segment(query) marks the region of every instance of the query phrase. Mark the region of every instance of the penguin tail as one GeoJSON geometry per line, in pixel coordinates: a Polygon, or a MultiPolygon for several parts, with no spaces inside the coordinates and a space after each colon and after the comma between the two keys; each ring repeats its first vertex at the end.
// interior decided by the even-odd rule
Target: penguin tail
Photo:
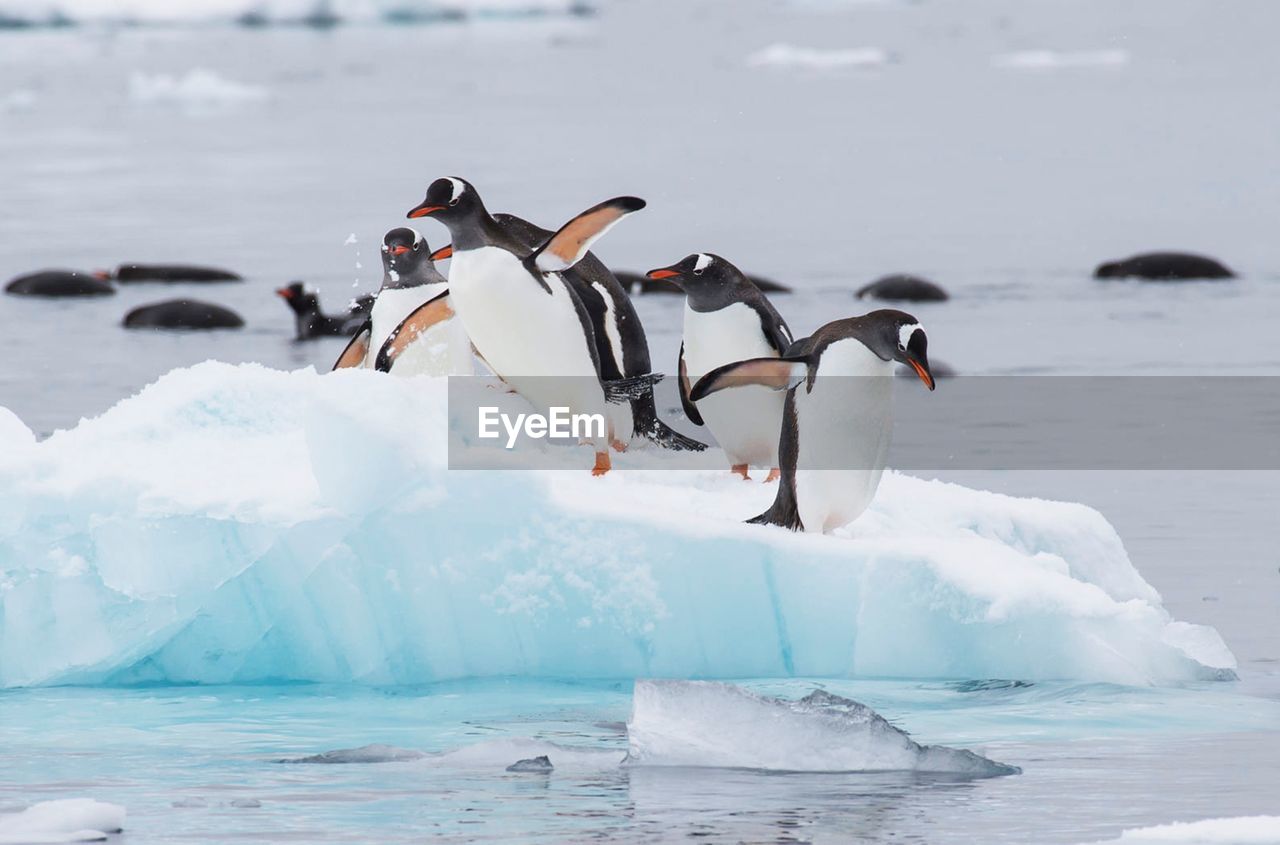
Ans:
{"type": "Polygon", "coordinates": [[[663,448],[675,451],[702,451],[708,448],[706,444],[685,435],[672,428],[658,417],[652,389],[632,402],[632,412],[635,433],[663,448]]]}
{"type": "Polygon", "coordinates": [[[664,378],[663,374],[657,373],[650,373],[632,377],[602,381],[606,402],[613,404],[625,404],[644,397],[647,393],[651,394],[654,385],[664,378]]]}

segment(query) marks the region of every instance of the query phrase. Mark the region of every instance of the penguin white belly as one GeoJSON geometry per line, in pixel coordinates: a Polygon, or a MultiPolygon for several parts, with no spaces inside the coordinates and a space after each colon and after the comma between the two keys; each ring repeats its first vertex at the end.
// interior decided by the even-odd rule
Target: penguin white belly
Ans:
{"type": "MultiPolygon", "coordinates": [[[[706,425],[726,454],[731,465],[745,464],[764,467],[776,467],[785,393],[763,387],[747,386],[717,393],[700,400],[696,405],[706,425]]],[[[709,371],[724,365],[747,359],[778,356],[764,335],[759,315],[743,302],[734,304],[712,312],[697,312],[686,304],[683,334],[685,364],[691,386],[709,371]]]]}
{"type": "Polygon", "coordinates": [[[549,275],[546,280],[552,291],[548,293],[513,254],[497,247],[484,247],[454,253],[450,273],[450,295],[455,311],[475,347],[493,371],[543,413],[554,407],[567,407],[575,413],[606,413],[604,397],[585,333],[569,290],[557,275],[549,275]]]}
{"type": "Polygon", "coordinates": [[[407,316],[441,290],[443,285],[424,285],[410,288],[390,288],[381,290],[377,295],[370,313],[371,329],[369,346],[363,366],[370,369],[374,368],[378,354],[391,333],[399,326],[407,316]]]}
{"type": "Polygon", "coordinates": [[[857,339],[845,339],[832,344],[823,351],[813,392],[806,392],[804,384],[796,389],[796,431],[798,451],[795,485],[797,512],[807,532],[827,532],[850,523],[863,513],[874,497],[885,466],[892,430],[893,364],[879,358],[857,339]]]}

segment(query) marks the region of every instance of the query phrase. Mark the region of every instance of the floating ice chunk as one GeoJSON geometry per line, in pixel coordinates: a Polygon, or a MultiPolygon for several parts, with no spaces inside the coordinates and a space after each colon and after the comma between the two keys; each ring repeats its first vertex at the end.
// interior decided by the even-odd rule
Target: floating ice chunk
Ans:
{"type": "Polygon", "coordinates": [[[553,771],[554,767],[547,755],[540,755],[536,757],[521,759],[506,768],[506,771],[520,773],[547,773],[553,771]]]}
{"type": "Polygon", "coordinates": [[[372,744],[349,749],[339,749],[305,757],[281,760],[282,763],[312,764],[359,764],[408,761],[420,759],[426,756],[424,752],[382,744],[372,744]]]}
{"type": "Polygon", "coordinates": [[[75,798],[40,802],[20,812],[0,815],[0,843],[41,843],[94,841],[107,839],[107,834],[123,830],[126,812],[124,807],[87,798],[75,798]]]}
{"type": "Polygon", "coordinates": [[[915,771],[989,777],[1019,773],[1019,768],[997,763],[966,750],[919,745],[866,705],[818,690],[797,701],[766,698],[729,684],[703,681],[639,681],[635,685],[632,717],[628,723],[629,751],[627,761],[630,765],[723,767],[786,771],[915,771]]]}
{"type": "Polygon", "coordinates": [[[1064,52],[1043,49],[1019,51],[996,56],[991,60],[994,66],[1004,68],[1040,70],[1047,69],[1091,67],[1115,67],[1127,64],[1129,60],[1128,52],[1121,49],[1111,49],[1091,51],[1064,52]]]}
{"type": "Polygon", "coordinates": [[[748,57],[747,62],[749,66],[795,67],[821,70],[863,67],[878,67],[890,63],[893,57],[887,52],[878,48],[821,49],[804,47],[783,43],[778,43],[762,49],[748,57]]]}
{"type": "Polygon", "coordinates": [[[1184,843],[1188,845],[1275,845],[1280,842],[1280,816],[1270,815],[1218,818],[1192,822],[1180,822],[1125,830],[1118,839],[1104,841],[1108,843],[1184,843]]]}
{"type": "Polygon", "coordinates": [[[135,71],[129,78],[129,97],[136,102],[143,103],[167,104],[199,108],[265,100],[269,96],[266,89],[229,80],[209,70],[197,68],[179,76],[161,73],[151,74],[135,71]]]}
{"type": "MultiPolygon", "coordinates": [[[[412,684],[479,675],[571,678],[842,677],[1062,679],[1147,684],[1230,676],[1235,661],[1212,628],[1175,622],[1128,559],[1117,534],[1100,514],[1082,505],[1013,498],[888,472],[872,507],[842,536],[806,536],[740,522],[767,507],[772,488],[736,483],[723,472],[615,472],[600,480],[585,472],[450,472],[447,461],[448,396],[443,378],[394,379],[359,369],[327,374],[208,363],[171,373],[98,418],[16,450],[0,448],[0,686],[70,683],[248,683],[298,681],[412,684]]],[[[24,432],[6,415],[5,431],[24,432]]]]}

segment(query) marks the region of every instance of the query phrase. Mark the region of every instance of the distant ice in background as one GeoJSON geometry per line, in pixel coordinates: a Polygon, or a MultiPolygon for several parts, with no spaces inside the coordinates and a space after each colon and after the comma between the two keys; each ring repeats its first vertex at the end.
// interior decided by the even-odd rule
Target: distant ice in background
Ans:
{"type": "Polygon", "coordinates": [[[832,69],[878,67],[891,63],[894,57],[887,51],[874,47],[834,49],[822,49],[805,47],[784,43],[776,43],[750,55],[747,61],[748,65],[758,67],[762,66],[824,70],[832,69]]]}
{"type": "Polygon", "coordinates": [[[1195,843],[1199,845],[1218,843],[1225,845],[1272,845],[1280,841],[1280,816],[1269,815],[1207,819],[1195,822],[1175,823],[1125,830],[1118,839],[1104,841],[1108,843],[1195,843]]]}
{"type": "Polygon", "coordinates": [[[55,27],[82,24],[172,25],[177,24],[230,23],[252,26],[296,24],[324,27],[347,23],[409,23],[491,16],[498,17],[524,17],[560,14],[588,14],[592,8],[582,0],[186,0],[177,3],[164,0],[0,0],[0,28],[55,27]]]}
{"type": "Polygon", "coordinates": [[[1018,51],[995,56],[991,61],[994,66],[1004,68],[1037,70],[1046,69],[1098,67],[1117,67],[1125,65],[1129,62],[1129,53],[1121,49],[1110,49],[1087,51],[1057,51],[1044,49],[1018,51]]]}
{"type": "Polygon", "coordinates": [[[249,102],[259,102],[268,98],[269,94],[265,88],[233,81],[207,69],[195,68],[184,73],[175,75],[163,73],[150,74],[139,71],[133,72],[129,80],[129,97],[133,102],[146,103],[175,104],[191,108],[197,108],[249,102]]]}

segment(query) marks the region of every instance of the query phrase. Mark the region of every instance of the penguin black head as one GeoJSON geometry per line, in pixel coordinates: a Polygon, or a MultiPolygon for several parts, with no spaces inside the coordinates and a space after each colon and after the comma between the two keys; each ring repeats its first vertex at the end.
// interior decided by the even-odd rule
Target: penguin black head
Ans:
{"type": "Polygon", "coordinates": [[[431,183],[422,202],[407,213],[407,217],[411,219],[431,217],[449,225],[472,219],[485,213],[484,205],[474,187],[466,180],[456,177],[442,177],[431,183]]]}
{"type": "Polygon", "coordinates": [[[657,281],[664,280],[680,288],[695,307],[703,306],[722,307],[737,299],[736,293],[750,286],[750,282],[738,268],[720,256],[708,253],[691,254],[672,266],[647,271],[646,278],[657,281]]]}
{"type": "Polygon", "coordinates": [[[435,268],[432,262],[434,257],[425,238],[413,228],[402,227],[389,230],[384,237],[381,252],[384,269],[383,288],[401,288],[446,281],[435,268]]]}
{"type": "Polygon", "coordinates": [[[307,290],[303,283],[299,281],[295,281],[284,287],[276,289],[275,293],[282,298],[295,313],[301,316],[319,311],[318,295],[313,291],[307,290]]]}
{"type": "Polygon", "coordinates": [[[935,381],[930,368],[927,356],[927,336],[916,318],[904,312],[891,309],[884,309],[869,313],[859,320],[863,328],[858,334],[860,340],[880,358],[899,362],[911,367],[923,383],[931,390],[935,390],[935,381]]]}

